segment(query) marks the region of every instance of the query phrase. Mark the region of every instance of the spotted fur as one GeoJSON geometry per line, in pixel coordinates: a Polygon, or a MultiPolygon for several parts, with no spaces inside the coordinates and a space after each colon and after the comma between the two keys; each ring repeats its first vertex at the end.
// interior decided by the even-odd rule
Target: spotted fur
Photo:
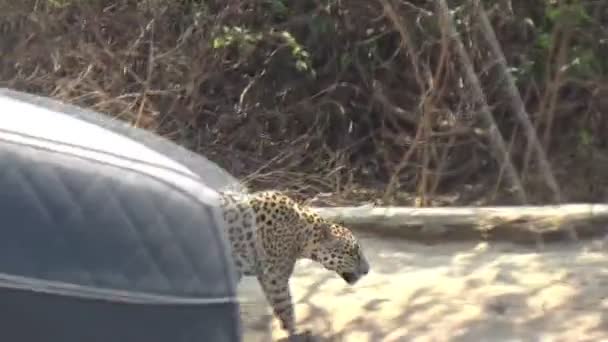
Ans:
{"type": "Polygon", "coordinates": [[[249,194],[221,193],[221,205],[224,219],[227,225],[227,235],[232,247],[232,252],[239,280],[243,276],[256,276],[275,315],[280,320],[282,328],[291,336],[296,333],[294,311],[289,285],[289,281],[297,260],[302,258],[311,259],[322,264],[325,268],[336,272],[348,283],[352,285],[369,272],[369,266],[358,241],[349,229],[321,218],[318,214],[282,193],[273,191],[268,191],[249,194]]]}

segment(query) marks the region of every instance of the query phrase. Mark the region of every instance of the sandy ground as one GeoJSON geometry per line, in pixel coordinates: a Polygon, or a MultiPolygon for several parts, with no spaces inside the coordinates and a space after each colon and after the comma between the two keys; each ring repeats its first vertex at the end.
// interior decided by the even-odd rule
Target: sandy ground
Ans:
{"type": "MultiPolygon", "coordinates": [[[[296,305],[297,320],[300,328],[310,329],[318,341],[567,341],[608,341],[608,244],[604,247],[605,242],[567,243],[547,246],[539,253],[536,248],[503,243],[456,243],[428,246],[396,240],[384,240],[362,235],[362,242],[372,267],[370,274],[354,286],[348,286],[338,276],[323,269],[311,262],[303,261],[298,264],[291,286],[296,305]]],[[[267,305],[255,280],[247,279],[239,286],[243,298],[244,342],[277,341],[285,337],[276,320],[272,320],[267,305]]]]}

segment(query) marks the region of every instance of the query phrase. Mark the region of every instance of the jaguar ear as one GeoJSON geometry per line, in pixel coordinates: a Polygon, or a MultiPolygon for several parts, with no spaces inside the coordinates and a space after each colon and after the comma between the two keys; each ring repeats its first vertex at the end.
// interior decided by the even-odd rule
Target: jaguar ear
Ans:
{"type": "Polygon", "coordinates": [[[328,224],[324,224],[321,228],[321,241],[330,241],[332,238],[333,240],[333,234],[331,233],[331,229],[328,224]]]}
{"type": "Polygon", "coordinates": [[[322,242],[331,242],[336,240],[336,237],[332,231],[331,226],[331,224],[324,224],[320,226],[321,231],[321,235],[320,238],[322,242]]]}

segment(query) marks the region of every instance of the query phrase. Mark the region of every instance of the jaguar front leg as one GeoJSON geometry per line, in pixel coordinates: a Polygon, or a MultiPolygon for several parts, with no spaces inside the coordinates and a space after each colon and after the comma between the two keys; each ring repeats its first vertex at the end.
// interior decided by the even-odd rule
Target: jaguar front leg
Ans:
{"type": "Polygon", "coordinates": [[[263,271],[258,276],[258,280],[267,299],[272,308],[274,315],[279,319],[282,329],[286,331],[290,337],[296,336],[296,330],[294,310],[289,283],[289,278],[291,274],[289,267],[265,267],[263,271]]]}

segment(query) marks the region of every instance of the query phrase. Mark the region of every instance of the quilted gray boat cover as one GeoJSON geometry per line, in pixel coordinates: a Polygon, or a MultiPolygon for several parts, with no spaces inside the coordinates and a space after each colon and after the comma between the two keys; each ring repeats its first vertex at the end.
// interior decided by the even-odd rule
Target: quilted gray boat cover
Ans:
{"type": "Polygon", "coordinates": [[[217,211],[217,189],[239,187],[236,181],[213,163],[151,133],[133,128],[95,113],[48,99],[0,88],[0,341],[86,342],[90,341],[117,342],[240,341],[241,333],[235,279],[228,247],[217,211]]]}

